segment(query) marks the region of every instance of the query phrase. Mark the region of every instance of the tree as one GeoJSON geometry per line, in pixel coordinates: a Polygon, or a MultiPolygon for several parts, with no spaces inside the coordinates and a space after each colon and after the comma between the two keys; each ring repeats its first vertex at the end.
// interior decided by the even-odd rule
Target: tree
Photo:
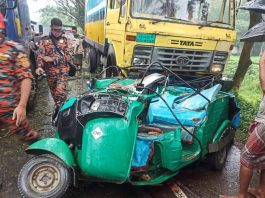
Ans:
{"type": "Polygon", "coordinates": [[[49,23],[50,19],[56,16],[57,17],[61,19],[62,19],[63,23],[69,25],[75,25],[79,27],[83,32],[84,28],[84,14],[85,0],[52,0],[55,4],[55,6],[49,5],[46,7],[40,10],[41,16],[41,23],[44,25],[49,25],[46,23],[49,23]]]}
{"type": "Polygon", "coordinates": [[[50,20],[55,17],[60,18],[62,20],[63,24],[74,25],[75,25],[75,21],[72,20],[72,19],[65,15],[60,13],[58,13],[58,8],[54,6],[49,5],[44,8],[40,10],[41,15],[39,23],[43,25],[44,26],[50,26],[50,20]]]}
{"type": "MultiPolygon", "coordinates": [[[[245,42],[243,46],[243,48],[240,57],[237,69],[233,78],[234,83],[233,84],[233,88],[237,90],[240,88],[241,83],[242,83],[246,73],[247,73],[249,67],[252,63],[250,56],[254,43],[252,42],[245,42]]],[[[254,12],[250,11],[250,16],[249,29],[255,25],[260,22],[261,18],[261,14],[254,12]]],[[[251,0],[247,0],[249,1],[251,0]]]]}
{"type": "Polygon", "coordinates": [[[72,19],[77,22],[78,26],[82,28],[83,30],[84,26],[84,16],[85,0],[54,0],[54,1],[57,5],[57,10],[59,13],[64,14],[66,15],[72,19]]]}

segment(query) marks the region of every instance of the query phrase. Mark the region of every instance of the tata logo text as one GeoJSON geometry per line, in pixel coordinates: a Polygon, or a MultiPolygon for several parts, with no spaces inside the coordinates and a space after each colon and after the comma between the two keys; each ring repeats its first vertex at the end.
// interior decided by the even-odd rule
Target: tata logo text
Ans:
{"type": "Polygon", "coordinates": [[[190,60],[188,56],[178,56],[176,59],[176,64],[179,66],[185,66],[189,64],[190,60]]]}
{"type": "Polygon", "coordinates": [[[200,46],[200,47],[204,44],[201,42],[187,41],[176,40],[172,40],[171,43],[171,44],[175,44],[183,46],[200,46]]]}

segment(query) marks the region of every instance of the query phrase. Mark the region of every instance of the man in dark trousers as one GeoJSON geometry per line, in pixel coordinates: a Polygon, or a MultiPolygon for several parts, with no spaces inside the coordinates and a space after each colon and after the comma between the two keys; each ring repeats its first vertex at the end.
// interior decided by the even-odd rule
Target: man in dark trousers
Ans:
{"type": "Polygon", "coordinates": [[[67,97],[66,89],[68,72],[69,71],[69,67],[67,63],[70,60],[72,52],[71,51],[71,42],[67,39],[63,33],[62,26],[62,21],[56,17],[51,20],[51,31],[49,36],[44,36],[41,38],[39,48],[37,52],[37,59],[38,65],[36,70],[36,74],[39,75],[45,71],[47,78],[49,87],[53,98],[55,103],[55,112],[57,112],[61,104],[64,103],[67,97]]]}

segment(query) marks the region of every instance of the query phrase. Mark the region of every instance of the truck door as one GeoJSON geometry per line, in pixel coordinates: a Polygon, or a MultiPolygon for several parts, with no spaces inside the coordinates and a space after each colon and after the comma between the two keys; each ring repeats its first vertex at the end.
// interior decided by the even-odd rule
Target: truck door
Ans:
{"type": "Polygon", "coordinates": [[[116,57],[116,61],[117,65],[120,65],[122,60],[123,60],[123,56],[124,42],[125,34],[126,4],[126,0],[109,0],[108,3],[105,25],[106,36],[105,37],[108,41],[113,47],[115,51],[116,57]],[[121,9],[120,5],[121,6],[123,7],[121,9]]]}

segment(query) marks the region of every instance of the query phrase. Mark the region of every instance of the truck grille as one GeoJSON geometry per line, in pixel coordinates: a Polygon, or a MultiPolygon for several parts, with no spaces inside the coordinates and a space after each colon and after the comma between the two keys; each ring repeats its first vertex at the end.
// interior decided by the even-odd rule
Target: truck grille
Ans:
{"type": "Polygon", "coordinates": [[[164,48],[159,47],[155,47],[153,51],[152,60],[151,62],[157,61],[162,63],[165,66],[174,71],[192,71],[196,72],[201,71],[209,71],[209,67],[212,59],[213,53],[214,52],[208,51],[194,50],[186,49],[164,48]]]}
{"type": "Polygon", "coordinates": [[[153,49],[153,47],[151,46],[136,46],[134,50],[134,58],[142,58],[146,59],[151,60],[153,49]]]}

